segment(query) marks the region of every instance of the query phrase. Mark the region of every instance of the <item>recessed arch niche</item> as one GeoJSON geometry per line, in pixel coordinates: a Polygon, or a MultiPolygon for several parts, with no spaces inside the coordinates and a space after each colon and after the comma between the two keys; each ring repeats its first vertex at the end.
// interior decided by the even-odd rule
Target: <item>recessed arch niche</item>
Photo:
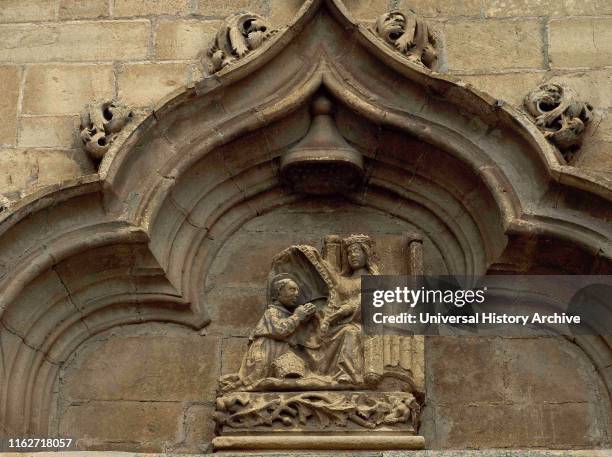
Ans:
{"type": "MultiPolygon", "coordinates": [[[[611,226],[612,184],[603,178],[565,165],[560,155],[522,113],[457,80],[416,65],[380,41],[366,26],[357,23],[338,0],[307,0],[294,21],[248,56],[163,100],[152,113],[129,123],[104,157],[98,173],[41,190],[18,203],[0,219],[0,299],[2,355],[0,359],[0,421],[5,433],[44,434],[51,427],[58,375],[77,350],[99,335],[121,326],[167,323],[195,331],[229,334],[215,296],[224,286],[216,278],[229,258],[256,272],[265,269],[276,243],[289,239],[307,242],[335,225],[337,232],[417,233],[424,238],[426,272],[465,274],[532,272],[609,273],[611,269],[611,226]],[[364,157],[365,179],[360,188],[317,197],[297,193],[280,180],[279,158],[304,137],[311,123],[311,100],[323,91],[332,100],[338,132],[364,157]],[[384,224],[385,230],[373,228],[374,221],[384,224]],[[250,252],[247,246],[248,237],[254,237],[250,252]],[[329,214],[345,215],[340,221],[329,214]]],[[[585,337],[564,343],[579,349],[609,398],[612,356],[606,339],[585,337]]]]}

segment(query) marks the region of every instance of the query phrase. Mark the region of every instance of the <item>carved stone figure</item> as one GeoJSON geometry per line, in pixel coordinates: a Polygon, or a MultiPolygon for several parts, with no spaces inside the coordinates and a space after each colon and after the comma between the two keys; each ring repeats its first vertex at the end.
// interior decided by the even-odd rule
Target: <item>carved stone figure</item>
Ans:
{"type": "Polygon", "coordinates": [[[215,418],[218,432],[225,440],[241,431],[247,435],[254,430],[295,431],[318,433],[323,428],[341,431],[350,428],[388,431],[395,429],[415,435],[418,427],[422,393],[416,389],[409,370],[405,370],[384,354],[401,354],[406,345],[400,337],[362,335],[361,318],[361,276],[381,274],[373,242],[369,236],[361,234],[344,237],[333,235],[326,237],[322,254],[312,246],[298,245],[287,248],[274,257],[268,281],[268,303],[263,315],[251,333],[248,348],[238,372],[221,378],[215,418]],[[398,381],[385,388],[382,382],[388,374],[398,381]],[[385,372],[389,364],[396,366],[394,372],[385,372]]]}
{"type": "Polygon", "coordinates": [[[413,13],[407,15],[400,11],[396,10],[380,15],[375,26],[375,32],[389,45],[406,56],[411,60],[427,67],[431,69],[437,58],[437,53],[435,48],[436,42],[436,37],[426,22],[419,18],[413,13]]]}
{"type": "Polygon", "coordinates": [[[272,30],[269,24],[264,18],[259,15],[251,13],[234,13],[226,18],[223,25],[219,29],[213,42],[211,42],[206,53],[205,64],[208,68],[209,73],[212,74],[220,70],[234,61],[243,57],[249,52],[254,50],[261,46],[263,42],[273,34],[277,30],[272,30]]]}
{"type": "Polygon", "coordinates": [[[530,92],[524,100],[524,104],[528,111],[535,119],[535,123],[549,140],[559,148],[568,162],[572,159],[575,152],[581,145],[585,126],[592,119],[592,105],[578,100],[577,94],[570,88],[562,84],[548,83],[539,86],[530,92]]]}
{"type": "Polygon", "coordinates": [[[240,369],[239,376],[244,385],[252,385],[258,381],[271,377],[283,379],[298,377],[302,378],[306,375],[305,364],[301,359],[291,352],[291,339],[296,330],[316,312],[315,304],[309,303],[297,306],[296,302],[299,292],[299,287],[293,279],[287,274],[275,275],[270,282],[270,289],[271,301],[262,317],[251,334],[249,348],[240,369]]]}
{"type": "Polygon", "coordinates": [[[81,117],[80,136],[83,142],[84,147],[91,157],[97,160],[101,160],[107,151],[117,135],[131,119],[133,115],[132,111],[114,101],[107,101],[105,102],[95,102],[87,105],[85,111],[81,117]]]}

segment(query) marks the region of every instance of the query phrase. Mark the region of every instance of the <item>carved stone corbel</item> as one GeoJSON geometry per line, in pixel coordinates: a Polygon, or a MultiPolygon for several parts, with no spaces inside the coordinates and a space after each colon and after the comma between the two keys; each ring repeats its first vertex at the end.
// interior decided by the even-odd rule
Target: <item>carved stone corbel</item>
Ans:
{"type": "Polygon", "coordinates": [[[559,148],[565,159],[570,162],[582,143],[585,126],[592,118],[592,106],[588,103],[578,100],[577,94],[570,88],[562,84],[552,83],[546,83],[535,88],[525,97],[524,104],[529,113],[534,119],[535,123],[548,139],[559,148]]]}
{"type": "Polygon", "coordinates": [[[101,160],[107,151],[117,135],[130,120],[133,116],[132,110],[114,101],[107,101],[105,102],[96,102],[86,105],[85,111],[81,117],[80,136],[86,151],[94,160],[101,160]]]}
{"type": "Polygon", "coordinates": [[[397,10],[393,10],[380,16],[376,22],[374,32],[391,47],[405,55],[412,61],[431,69],[437,60],[436,41],[436,37],[427,23],[411,12],[407,14],[397,10]]]}
{"type": "Polygon", "coordinates": [[[214,39],[210,44],[203,58],[203,63],[209,74],[212,74],[219,71],[226,66],[243,57],[250,52],[258,48],[272,35],[278,31],[272,28],[266,19],[259,15],[251,13],[234,13],[226,18],[223,25],[219,29],[214,39]]]}

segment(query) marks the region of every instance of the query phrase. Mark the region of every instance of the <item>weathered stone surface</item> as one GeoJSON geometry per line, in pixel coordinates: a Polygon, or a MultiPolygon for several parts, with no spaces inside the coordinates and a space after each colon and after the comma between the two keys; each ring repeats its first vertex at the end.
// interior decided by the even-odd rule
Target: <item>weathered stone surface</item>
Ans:
{"type": "Polygon", "coordinates": [[[50,21],[56,19],[57,0],[3,0],[0,10],[0,23],[19,22],[50,21]]]}
{"type": "Polygon", "coordinates": [[[223,18],[234,12],[247,11],[254,13],[263,13],[264,3],[262,0],[234,0],[230,2],[223,0],[198,0],[198,14],[206,16],[217,16],[223,18]]]}
{"type": "Polygon", "coordinates": [[[17,104],[19,95],[20,79],[21,71],[19,67],[15,66],[0,66],[0,91],[3,95],[0,98],[0,119],[3,119],[0,123],[0,144],[10,145],[14,145],[16,141],[17,131],[17,104]]]}
{"type": "Polygon", "coordinates": [[[588,15],[604,15],[611,14],[612,10],[612,5],[606,0],[589,0],[585,1],[563,0],[484,0],[484,12],[486,16],[495,17],[540,16],[565,16],[588,15]]]}
{"type": "Polygon", "coordinates": [[[191,454],[195,452],[212,452],[211,442],[214,435],[214,424],[212,417],[214,410],[213,406],[195,404],[186,406],[178,440],[178,444],[171,447],[171,452],[183,452],[191,454]]]}
{"type": "Polygon", "coordinates": [[[79,19],[96,18],[109,17],[109,5],[106,1],[92,0],[60,0],[59,7],[59,19],[62,20],[79,19]]]}
{"type": "Polygon", "coordinates": [[[481,0],[475,0],[453,1],[445,0],[399,0],[399,10],[408,10],[412,9],[416,13],[428,17],[445,17],[468,16],[480,16],[481,12],[481,0]]]}
{"type": "Polygon", "coordinates": [[[240,368],[243,356],[246,353],[249,341],[248,338],[241,338],[231,337],[229,338],[224,338],[222,345],[221,371],[221,375],[224,375],[237,372],[240,368]]]}
{"type": "Polygon", "coordinates": [[[118,82],[119,88],[119,100],[123,103],[132,107],[144,107],[152,105],[156,103],[166,95],[186,84],[189,74],[189,65],[180,63],[160,63],[158,64],[126,64],[123,68],[119,76],[118,82]]]}
{"type": "Polygon", "coordinates": [[[119,401],[107,402],[91,401],[84,404],[76,404],[68,406],[59,423],[59,433],[63,436],[73,436],[78,437],[77,446],[96,449],[136,450],[147,452],[158,452],[162,450],[165,443],[174,441],[183,409],[179,403],[169,402],[141,402],[119,401]]]}
{"type": "Polygon", "coordinates": [[[7,149],[0,151],[0,194],[25,190],[31,191],[33,188],[52,184],[93,172],[92,164],[82,150],[52,150],[48,149],[40,150],[7,149]]]}
{"type": "Polygon", "coordinates": [[[195,59],[208,45],[213,38],[221,24],[221,21],[204,21],[181,20],[177,21],[162,21],[157,24],[156,33],[156,57],[159,59],[195,59]]]}
{"type": "Polygon", "coordinates": [[[447,65],[450,70],[472,70],[522,68],[542,68],[544,63],[542,51],[543,41],[540,22],[536,20],[513,21],[503,20],[495,21],[471,21],[449,22],[444,27],[444,38],[446,51],[447,65]],[[488,37],[484,39],[476,37],[488,37]]]}
{"type": "Polygon", "coordinates": [[[148,44],[150,36],[150,21],[141,20],[136,21],[88,22],[35,25],[28,24],[20,25],[0,25],[0,61],[25,62],[73,61],[107,61],[146,58],[148,51],[148,44]]]}
{"type": "Polygon", "coordinates": [[[552,20],[549,25],[549,59],[552,68],[595,67],[612,66],[612,18],[592,18],[588,19],[566,19],[552,20]]]}
{"type": "MultiPolygon", "coordinates": [[[[396,451],[361,451],[341,454],[359,457],[610,457],[610,451],[605,449],[571,450],[525,449],[520,450],[500,449],[482,449],[480,450],[418,450],[396,451]]],[[[67,453],[57,452],[39,452],[37,453],[1,453],[2,457],[62,457],[72,455],[67,453]]],[[[87,453],[88,457],[128,457],[128,453],[108,451],[104,452],[93,452],[87,453]]],[[[297,451],[290,454],[295,457],[329,457],[331,453],[314,451],[305,453],[297,451]]],[[[179,457],[180,455],[173,452],[169,452],[161,454],[148,453],[141,456],[143,457],[179,457]]],[[[241,457],[248,455],[243,452],[235,453],[230,451],[223,453],[224,457],[241,457]]],[[[265,452],[266,457],[285,457],[287,455],[274,452],[265,452]]],[[[250,454],[259,456],[263,454],[250,454]]]]}
{"type": "Polygon", "coordinates": [[[588,70],[561,74],[551,77],[550,82],[566,84],[577,92],[586,101],[592,104],[595,109],[608,109],[612,108],[612,69],[602,69],[600,70],[588,70]]]}
{"type": "Polygon", "coordinates": [[[23,107],[22,112],[28,114],[79,114],[87,102],[98,99],[111,99],[114,91],[114,79],[112,65],[34,65],[27,68],[23,98],[23,107]]]}
{"type": "Polygon", "coordinates": [[[66,371],[64,396],[72,401],[91,399],[107,401],[127,400],[132,401],[204,401],[213,399],[216,386],[216,373],[219,369],[219,340],[215,337],[192,335],[169,335],[157,334],[152,336],[142,335],[116,337],[106,341],[96,342],[89,346],[78,359],[76,365],[66,371]],[[108,360],[113,360],[112,366],[108,364],[108,360]]]}
{"type": "Polygon", "coordinates": [[[493,338],[470,338],[436,337],[426,339],[427,350],[426,369],[430,378],[430,387],[428,393],[436,404],[461,404],[479,402],[504,402],[504,372],[499,368],[502,361],[502,356],[493,338]],[[469,371],[464,368],[470,366],[469,371]]]}
{"type": "Polygon", "coordinates": [[[367,1],[355,0],[345,0],[344,3],[347,8],[356,19],[363,21],[374,21],[379,16],[389,10],[389,2],[386,0],[371,0],[367,1]]]}
{"type": "Polygon", "coordinates": [[[79,143],[77,137],[79,121],[78,116],[38,116],[34,117],[22,117],[20,120],[20,128],[17,146],[25,148],[40,147],[59,147],[69,149],[78,147],[79,143]]]}
{"type": "Polygon", "coordinates": [[[162,1],[156,0],[114,0],[114,16],[119,17],[158,15],[181,15],[189,13],[191,8],[191,4],[190,0],[166,0],[162,1]]]}
{"type": "Polygon", "coordinates": [[[270,0],[270,14],[269,16],[272,23],[277,27],[285,25],[292,21],[296,15],[303,2],[300,0],[270,0]]]}
{"type": "Polygon", "coordinates": [[[521,107],[526,94],[542,81],[546,77],[545,73],[537,73],[531,72],[529,73],[513,73],[499,74],[477,75],[461,75],[460,79],[469,83],[479,90],[485,92],[494,97],[505,101],[512,104],[517,107],[521,107]]]}
{"type": "MultiPolygon", "coordinates": [[[[543,406],[525,403],[521,405],[489,404],[466,404],[441,407],[436,407],[436,431],[440,448],[462,448],[468,446],[483,448],[497,447],[516,448],[540,447],[550,440],[552,433],[551,427],[552,423],[550,416],[544,413],[543,406]],[[486,416],[486,421],[481,420],[486,416]]],[[[584,428],[584,421],[580,418],[576,418],[576,433],[581,434],[589,431],[584,428]]],[[[582,440],[573,445],[583,444],[582,440]]]]}
{"type": "Polygon", "coordinates": [[[505,339],[501,349],[505,352],[504,359],[504,383],[506,390],[507,399],[514,402],[520,402],[528,399],[540,403],[585,403],[595,398],[600,387],[595,383],[590,371],[590,363],[581,350],[563,339],[555,338],[539,338],[537,339],[505,339]],[[551,379],[564,380],[551,390],[551,379]]]}
{"type": "Polygon", "coordinates": [[[610,152],[612,149],[612,141],[587,141],[582,147],[575,165],[579,167],[596,171],[600,173],[612,173],[612,160],[610,152]]]}

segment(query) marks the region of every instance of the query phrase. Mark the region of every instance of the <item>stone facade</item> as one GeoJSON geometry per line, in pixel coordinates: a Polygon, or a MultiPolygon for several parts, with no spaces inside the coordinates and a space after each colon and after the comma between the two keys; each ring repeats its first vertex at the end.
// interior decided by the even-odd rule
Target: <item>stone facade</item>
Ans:
{"type": "MultiPolygon", "coordinates": [[[[41,187],[93,172],[93,163],[80,149],[80,143],[74,129],[76,118],[87,101],[100,98],[115,98],[137,109],[148,110],[170,92],[199,78],[201,74],[198,55],[214,35],[221,21],[233,11],[246,10],[267,16],[274,26],[282,26],[293,18],[302,2],[295,0],[176,1],[152,2],[118,0],[78,2],[65,0],[11,1],[0,13],[0,49],[0,83],[4,96],[0,103],[0,193],[14,200],[41,187]]],[[[586,133],[587,139],[577,160],[576,166],[612,174],[612,163],[608,153],[612,147],[611,134],[612,51],[609,38],[611,5],[605,1],[497,1],[347,0],[346,5],[359,20],[372,21],[392,7],[411,9],[431,21],[444,39],[437,71],[458,76],[475,87],[517,106],[532,87],[549,80],[568,84],[596,108],[595,118],[586,133]]]]}
{"type": "MultiPolygon", "coordinates": [[[[204,454],[212,449],[217,378],[238,371],[250,332],[264,311],[266,279],[273,256],[291,244],[319,245],[326,234],[366,233],[377,239],[388,272],[408,273],[406,261],[394,257],[401,235],[421,233],[426,273],[476,272],[573,273],[609,272],[612,157],[612,53],[609,1],[564,1],[345,0],[348,11],[360,24],[368,54],[338,29],[329,14],[303,33],[299,25],[282,33],[304,2],[297,0],[196,0],[140,1],[7,0],[0,11],[0,209],[0,313],[0,406],[0,434],[57,434],[78,437],[81,450],[204,454]],[[374,167],[364,167],[370,188],[363,194],[298,197],[278,186],[279,155],[304,137],[311,123],[310,98],[322,80],[338,102],[334,114],[339,133],[374,167]],[[572,88],[594,112],[570,167],[521,110],[528,91],[549,80],[572,88]],[[228,14],[247,9],[280,30],[257,51],[275,64],[258,70],[255,56],[216,69],[221,76],[200,81],[208,71],[201,59],[228,14]],[[376,20],[393,8],[410,9],[433,27],[436,49],[433,78],[424,64],[400,64],[406,56],[376,37],[376,20]],[[109,99],[128,106],[135,118],[116,134],[101,165],[82,148],[79,126],[86,103],[109,99]],[[343,78],[318,68],[310,80],[303,63],[321,58],[309,45],[308,33],[327,37],[355,87],[363,87],[397,110],[391,120],[343,86],[343,78]],[[279,37],[295,41],[298,52],[281,50],[279,37]],[[402,115],[418,111],[422,126],[402,115]],[[340,48],[359,58],[345,63],[340,48]],[[250,84],[239,85],[245,73],[250,84]]],[[[431,337],[423,343],[425,400],[420,431],[430,450],[413,456],[464,456],[469,452],[443,453],[443,449],[492,448],[533,449],[522,456],[606,455],[612,439],[612,354],[606,342],[595,340],[431,337]]]]}

